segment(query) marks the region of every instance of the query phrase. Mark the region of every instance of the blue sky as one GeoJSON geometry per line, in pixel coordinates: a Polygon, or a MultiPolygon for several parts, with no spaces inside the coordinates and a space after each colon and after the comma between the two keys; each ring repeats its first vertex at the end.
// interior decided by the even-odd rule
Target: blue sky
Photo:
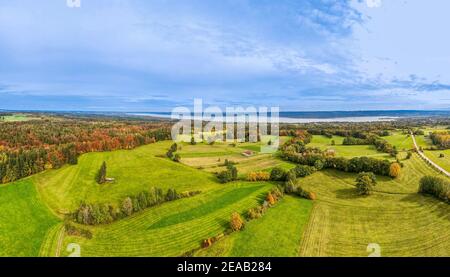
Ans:
{"type": "Polygon", "coordinates": [[[132,111],[167,111],[178,105],[193,105],[193,98],[202,98],[206,105],[254,105],[279,106],[282,111],[404,109],[450,109],[450,39],[448,35],[450,0],[357,0],[351,1],[311,0],[227,0],[218,1],[168,0],[81,0],[81,8],[69,8],[64,0],[0,0],[0,109],[67,110],[132,111]]]}

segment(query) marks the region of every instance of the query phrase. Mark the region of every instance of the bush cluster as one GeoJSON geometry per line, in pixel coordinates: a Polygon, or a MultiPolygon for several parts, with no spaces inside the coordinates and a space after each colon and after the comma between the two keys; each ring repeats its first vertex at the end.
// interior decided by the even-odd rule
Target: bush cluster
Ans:
{"type": "Polygon", "coordinates": [[[287,172],[283,169],[278,167],[275,167],[271,170],[270,175],[270,180],[275,181],[285,181],[287,176],[287,172]]]}
{"type": "Polygon", "coordinates": [[[217,178],[218,178],[220,183],[225,183],[237,180],[238,176],[238,172],[236,167],[232,164],[230,162],[227,166],[227,169],[218,173],[217,174],[217,178]]]}
{"type": "Polygon", "coordinates": [[[196,195],[200,193],[200,191],[193,191],[181,193],[177,193],[175,189],[168,189],[165,194],[162,189],[157,188],[153,188],[148,191],[143,191],[136,195],[126,197],[118,204],[93,204],[81,203],[78,209],[70,215],[75,222],[82,224],[92,225],[106,224],[131,215],[147,208],[158,205],[162,203],[196,195]]]}
{"type": "Polygon", "coordinates": [[[275,187],[267,194],[264,202],[260,205],[256,207],[249,209],[247,213],[247,220],[251,221],[249,220],[257,219],[263,216],[267,209],[274,205],[283,198],[284,195],[282,189],[275,187]]]}
{"type": "MultiPolygon", "coordinates": [[[[356,157],[351,159],[347,159],[342,157],[335,157],[328,152],[324,152],[317,148],[306,148],[303,146],[296,144],[294,145],[284,145],[282,149],[282,158],[289,161],[303,165],[307,165],[314,167],[318,170],[331,168],[342,171],[358,173],[363,172],[373,172],[378,175],[390,176],[390,170],[391,162],[387,160],[383,160],[367,157],[356,157]]],[[[285,177],[288,179],[289,175],[285,177]]]]}
{"type": "Polygon", "coordinates": [[[450,147],[450,133],[449,131],[441,132],[443,131],[437,132],[437,131],[430,134],[430,139],[432,140],[433,144],[437,146],[440,149],[449,149],[450,147]]]}
{"type": "Polygon", "coordinates": [[[181,160],[181,156],[177,153],[176,152],[178,149],[178,145],[175,143],[171,145],[170,149],[166,152],[166,156],[170,159],[176,162],[180,162],[181,160]]]}
{"type": "Polygon", "coordinates": [[[92,235],[91,231],[80,228],[77,227],[67,222],[66,222],[64,226],[66,234],[72,236],[76,236],[83,237],[88,239],[92,239],[93,235],[92,235]]]}
{"type": "Polygon", "coordinates": [[[448,203],[450,203],[450,183],[447,181],[441,178],[432,176],[425,176],[421,178],[418,192],[422,194],[426,194],[431,195],[448,203]]]}
{"type": "Polygon", "coordinates": [[[250,172],[247,177],[247,180],[250,181],[266,181],[270,180],[270,173],[266,172],[250,172]]]}

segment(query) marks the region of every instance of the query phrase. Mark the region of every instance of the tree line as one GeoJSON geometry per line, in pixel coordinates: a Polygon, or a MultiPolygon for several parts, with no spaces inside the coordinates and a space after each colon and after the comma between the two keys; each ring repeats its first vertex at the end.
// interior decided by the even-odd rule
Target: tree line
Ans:
{"type": "Polygon", "coordinates": [[[120,149],[131,149],[138,146],[170,138],[170,126],[166,123],[137,122],[133,121],[102,121],[78,119],[67,119],[56,118],[46,120],[6,123],[0,123],[0,183],[8,183],[51,168],[58,168],[65,164],[76,164],[79,156],[84,153],[98,151],[108,151],[120,149]]]}
{"type": "Polygon", "coordinates": [[[430,139],[431,139],[433,144],[435,145],[440,149],[449,149],[450,147],[450,132],[446,131],[447,132],[441,132],[434,132],[430,133],[430,139]]]}
{"type": "Polygon", "coordinates": [[[107,224],[120,219],[130,216],[135,213],[154,206],[159,205],[165,202],[173,201],[179,199],[194,196],[202,192],[198,191],[194,191],[179,193],[174,189],[168,189],[165,193],[162,189],[153,187],[149,190],[143,191],[135,195],[125,197],[119,203],[113,204],[93,204],[81,203],[78,209],[69,215],[70,218],[77,223],[87,225],[92,225],[107,224]]]}
{"type": "Polygon", "coordinates": [[[391,176],[391,167],[392,163],[386,159],[384,160],[368,157],[356,157],[349,159],[342,157],[335,157],[334,152],[326,151],[322,151],[321,149],[308,147],[300,140],[293,139],[285,143],[281,148],[281,157],[286,160],[299,164],[315,167],[317,169],[334,169],[342,171],[358,173],[363,172],[372,172],[378,175],[397,177],[395,176],[391,176]]]}

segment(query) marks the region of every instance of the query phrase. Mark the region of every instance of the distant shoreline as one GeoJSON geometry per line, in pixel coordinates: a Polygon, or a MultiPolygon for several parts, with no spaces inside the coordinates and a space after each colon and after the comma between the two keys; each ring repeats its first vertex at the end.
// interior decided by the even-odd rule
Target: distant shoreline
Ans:
{"type": "MultiPolygon", "coordinates": [[[[359,116],[345,117],[323,118],[311,118],[281,117],[280,115],[279,122],[282,123],[299,123],[332,122],[372,122],[389,121],[393,121],[401,117],[374,116],[359,116]]],[[[156,118],[171,118],[171,114],[161,113],[127,113],[127,115],[134,116],[140,116],[156,118]]]]}

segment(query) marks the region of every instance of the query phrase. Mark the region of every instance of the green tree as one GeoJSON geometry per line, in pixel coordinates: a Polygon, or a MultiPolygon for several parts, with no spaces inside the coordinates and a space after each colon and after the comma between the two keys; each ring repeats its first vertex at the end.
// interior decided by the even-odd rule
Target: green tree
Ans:
{"type": "Polygon", "coordinates": [[[376,185],[376,175],[371,172],[361,172],[356,179],[356,187],[359,195],[370,195],[376,185]]]}
{"type": "Polygon", "coordinates": [[[97,174],[96,179],[96,180],[98,184],[102,184],[106,182],[106,171],[107,169],[106,162],[104,161],[101,166],[97,174]]]}
{"type": "Polygon", "coordinates": [[[171,145],[170,149],[172,152],[176,152],[178,148],[178,147],[177,143],[175,143],[171,145]]]}
{"type": "Polygon", "coordinates": [[[181,160],[181,157],[177,152],[173,157],[173,161],[178,162],[182,161],[181,160]]]}
{"type": "Polygon", "coordinates": [[[244,226],[245,223],[244,222],[240,215],[236,212],[235,212],[231,215],[230,226],[233,231],[237,231],[241,230],[244,226]]]}
{"type": "Polygon", "coordinates": [[[270,175],[270,179],[274,181],[284,181],[286,177],[286,171],[279,167],[274,167],[271,171],[270,175]]]}
{"type": "Polygon", "coordinates": [[[131,198],[130,197],[126,197],[123,201],[122,206],[122,212],[126,215],[128,216],[132,214],[133,212],[133,203],[131,198]]]}

